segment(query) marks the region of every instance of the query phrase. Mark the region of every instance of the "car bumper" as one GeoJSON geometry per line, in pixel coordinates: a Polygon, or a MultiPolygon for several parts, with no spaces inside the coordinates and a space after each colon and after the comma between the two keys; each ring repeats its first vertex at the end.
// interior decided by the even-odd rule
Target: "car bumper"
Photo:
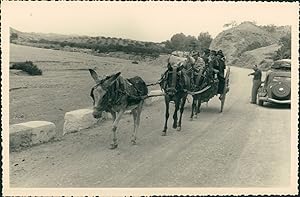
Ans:
{"type": "Polygon", "coordinates": [[[259,97],[258,100],[260,100],[270,102],[284,104],[290,104],[291,102],[291,100],[279,100],[267,97],[259,97]]]}

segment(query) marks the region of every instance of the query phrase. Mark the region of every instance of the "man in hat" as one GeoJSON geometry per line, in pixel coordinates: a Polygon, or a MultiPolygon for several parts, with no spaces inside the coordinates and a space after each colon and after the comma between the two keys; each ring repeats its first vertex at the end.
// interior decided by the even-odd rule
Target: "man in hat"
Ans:
{"type": "Polygon", "coordinates": [[[193,57],[195,60],[194,65],[194,69],[197,73],[198,72],[202,69],[204,68],[205,64],[204,60],[200,57],[200,53],[198,52],[194,54],[193,53],[193,57]]]}
{"type": "Polygon", "coordinates": [[[217,59],[219,66],[218,81],[219,79],[218,89],[218,93],[221,94],[223,93],[223,91],[225,84],[224,71],[226,67],[225,62],[225,58],[223,54],[222,50],[219,50],[217,53],[217,59]]]}
{"type": "Polygon", "coordinates": [[[200,57],[200,53],[198,52],[196,53],[195,53],[193,57],[195,60],[193,67],[194,75],[194,81],[193,81],[196,86],[198,86],[200,81],[200,79],[205,67],[205,61],[200,57]]]}
{"type": "Polygon", "coordinates": [[[223,50],[219,50],[217,53],[217,58],[219,65],[219,75],[223,77],[224,77],[224,71],[226,68],[225,61],[225,57],[222,51],[223,50]]]}
{"type": "Polygon", "coordinates": [[[210,49],[206,49],[208,48],[204,49],[204,54],[203,52],[202,58],[205,62],[206,65],[208,65],[210,53],[210,49]]]}
{"type": "Polygon", "coordinates": [[[219,62],[217,61],[216,52],[215,50],[211,50],[210,52],[209,61],[209,68],[213,71],[215,75],[218,73],[219,73],[219,62]]]}
{"type": "Polygon", "coordinates": [[[262,74],[261,70],[256,66],[258,65],[254,65],[253,68],[254,72],[249,74],[248,75],[248,76],[253,75],[254,77],[253,76],[253,81],[251,97],[251,104],[256,104],[257,97],[257,93],[259,88],[261,84],[261,80],[262,74]]]}

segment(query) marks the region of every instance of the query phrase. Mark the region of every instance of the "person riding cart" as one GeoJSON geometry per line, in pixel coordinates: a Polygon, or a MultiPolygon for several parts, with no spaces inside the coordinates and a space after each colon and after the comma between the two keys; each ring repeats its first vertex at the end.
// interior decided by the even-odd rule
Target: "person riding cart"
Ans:
{"type": "Polygon", "coordinates": [[[200,57],[200,53],[199,52],[195,52],[197,53],[192,54],[192,56],[194,59],[195,60],[192,66],[193,68],[193,82],[195,85],[200,83],[199,82],[199,81],[204,71],[205,67],[205,61],[200,57]]]}
{"type": "Polygon", "coordinates": [[[218,76],[219,84],[218,89],[218,93],[221,94],[223,93],[225,82],[224,74],[224,70],[226,69],[225,61],[225,57],[222,51],[223,50],[219,50],[217,53],[217,59],[219,66],[219,72],[217,76],[218,76]]]}
{"type": "Polygon", "coordinates": [[[210,49],[204,49],[204,52],[201,58],[203,59],[206,65],[208,65],[209,61],[210,51],[210,49]]]}
{"type": "Polygon", "coordinates": [[[218,77],[216,77],[219,72],[219,63],[216,56],[216,52],[215,50],[211,50],[210,53],[208,65],[209,69],[213,71],[214,76],[212,77],[216,78],[218,77]]]}

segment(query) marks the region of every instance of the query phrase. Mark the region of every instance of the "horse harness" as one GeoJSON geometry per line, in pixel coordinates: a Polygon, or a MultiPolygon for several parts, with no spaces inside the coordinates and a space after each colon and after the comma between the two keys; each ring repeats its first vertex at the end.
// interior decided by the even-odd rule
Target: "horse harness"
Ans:
{"type": "MultiPolygon", "coordinates": [[[[100,104],[105,110],[110,109],[114,106],[116,105],[120,105],[121,103],[121,98],[122,100],[123,96],[127,96],[133,99],[140,100],[144,99],[142,98],[144,97],[138,96],[136,96],[128,92],[128,88],[124,87],[126,86],[125,83],[129,83],[126,85],[130,85],[139,93],[140,93],[140,89],[139,91],[128,79],[125,79],[122,86],[120,81],[120,77],[118,77],[114,83],[110,85],[107,89],[107,91],[103,97],[101,102],[100,104]]],[[[103,81],[101,81],[101,82],[92,87],[90,94],[90,95],[92,98],[95,105],[95,97],[93,91],[99,86],[103,84],[103,81]]]]}

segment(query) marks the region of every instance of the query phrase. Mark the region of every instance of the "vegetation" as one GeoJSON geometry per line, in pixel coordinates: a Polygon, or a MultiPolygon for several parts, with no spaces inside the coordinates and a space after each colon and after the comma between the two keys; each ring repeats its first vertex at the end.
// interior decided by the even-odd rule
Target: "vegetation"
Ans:
{"type": "Polygon", "coordinates": [[[170,41],[166,41],[165,46],[166,49],[170,51],[180,50],[181,51],[188,51],[195,50],[200,51],[202,52],[205,48],[209,48],[210,45],[212,41],[212,37],[211,36],[208,32],[204,32],[199,34],[198,38],[189,35],[187,36],[182,33],[180,33],[176,34],[171,37],[170,41]]]}
{"type": "Polygon", "coordinates": [[[10,68],[11,69],[23,70],[24,71],[31,75],[42,75],[42,70],[40,69],[30,61],[25,61],[27,62],[21,62],[13,64],[10,68]]]}
{"type": "Polygon", "coordinates": [[[261,28],[265,29],[267,32],[274,33],[276,30],[276,26],[272,24],[270,25],[261,26],[261,28]]]}
{"type": "Polygon", "coordinates": [[[280,38],[279,42],[281,46],[276,52],[273,57],[274,62],[275,61],[281,59],[291,59],[291,33],[289,33],[284,36],[280,38]]]}
{"type": "Polygon", "coordinates": [[[10,42],[14,41],[14,40],[18,39],[18,34],[16,33],[12,33],[10,36],[10,42]]]}
{"type": "Polygon", "coordinates": [[[98,37],[89,37],[85,36],[77,37],[69,37],[65,39],[55,39],[47,38],[39,36],[34,38],[25,36],[23,34],[17,35],[20,33],[11,32],[10,40],[12,43],[29,45],[31,46],[57,50],[66,48],[83,49],[91,50],[98,53],[123,52],[129,54],[138,55],[144,57],[152,57],[156,58],[161,54],[168,54],[175,50],[188,51],[194,50],[201,51],[205,48],[209,48],[212,39],[211,35],[207,32],[200,33],[197,38],[189,35],[187,36],[182,33],[179,33],[172,36],[171,39],[161,43],[147,42],[138,41],[118,38],[97,36],[98,37]]]}
{"type": "Polygon", "coordinates": [[[88,42],[62,41],[64,42],[57,41],[53,41],[44,39],[41,39],[37,41],[30,41],[33,43],[46,44],[50,46],[52,45],[52,47],[57,46],[62,48],[67,47],[86,49],[90,49],[100,53],[118,52],[119,51],[131,54],[146,56],[154,57],[158,57],[160,53],[168,52],[165,48],[157,46],[157,44],[151,43],[142,44],[138,42],[128,42],[125,44],[121,44],[122,40],[118,40],[112,41],[112,38],[108,38],[105,42],[99,40],[99,38],[98,37],[93,40],[89,40],[88,42]]]}
{"type": "Polygon", "coordinates": [[[264,46],[260,43],[261,42],[255,41],[253,42],[245,48],[242,52],[249,51],[262,47],[264,46]]]}

